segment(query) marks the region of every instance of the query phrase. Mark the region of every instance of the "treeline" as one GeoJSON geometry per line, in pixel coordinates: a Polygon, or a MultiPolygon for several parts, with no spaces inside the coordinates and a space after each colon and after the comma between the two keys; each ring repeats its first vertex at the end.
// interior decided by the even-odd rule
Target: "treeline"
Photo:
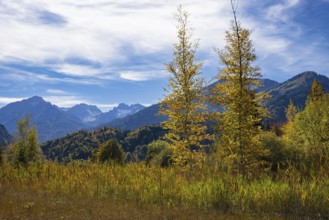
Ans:
{"type": "Polygon", "coordinates": [[[88,131],[84,130],[70,134],[62,138],[59,138],[55,140],[49,141],[41,145],[41,147],[47,159],[63,163],[67,163],[73,160],[95,160],[95,157],[97,149],[105,144],[109,141],[116,140],[120,146],[120,148],[124,153],[124,161],[129,162],[145,160],[147,145],[153,141],[160,139],[164,136],[165,130],[160,126],[144,126],[140,128],[130,132],[108,127],[106,127],[92,131],[88,131]]]}

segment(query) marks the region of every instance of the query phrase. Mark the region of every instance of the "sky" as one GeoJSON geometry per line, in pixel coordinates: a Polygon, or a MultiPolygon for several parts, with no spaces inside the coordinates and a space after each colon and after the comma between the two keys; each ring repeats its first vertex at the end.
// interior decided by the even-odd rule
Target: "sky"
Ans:
{"type": "MultiPolygon", "coordinates": [[[[96,105],[103,111],[107,111],[120,103],[152,105],[159,102],[165,95],[164,89],[167,85],[168,75],[165,65],[173,59],[173,45],[178,39],[173,15],[179,5],[190,13],[190,25],[193,29],[193,39],[200,43],[196,53],[196,59],[203,63],[201,76],[209,83],[213,82],[219,70],[222,67],[214,48],[223,49],[225,45],[225,32],[229,29],[232,18],[230,0],[58,0],[54,1],[44,0],[0,0],[0,108],[12,102],[28,98],[37,95],[60,107],[69,107],[81,103],[96,105]]],[[[301,72],[312,71],[329,77],[329,0],[240,0],[237,11],[242,26],[251,30],[251,37],[258,58],[256,64],[261,68],[263,77],[282,82],[301,72]]]]}

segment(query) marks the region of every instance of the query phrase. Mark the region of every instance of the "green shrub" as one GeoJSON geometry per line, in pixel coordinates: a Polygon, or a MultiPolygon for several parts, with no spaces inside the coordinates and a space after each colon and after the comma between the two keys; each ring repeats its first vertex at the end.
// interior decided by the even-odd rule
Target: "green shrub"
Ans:
{"type": "Polygon", "coordinates": [[[280,169],[285,169],[292,165],[295,167],[299,167],[302,160],[304,158],[303,153],[300,149],[292,144],[291,141],[282,137],[277,136],[275,133],[271,132],[264,132],[259,135],[259,138],[262,146],[267,150],[269,151],[269,153],[266,159],[270,164],[271,166],[271,170],[273,171],[277,171],[280,169]]]}
{"type": "Polygon", "coordinates": [[[108,161],[119,164],[123,164],[125,158],[124,157],[124,153],[122,149],[122,147],[116,139],[112,139],[103,144],[101,144],[99,148],[94,152],[96,160],[102,163],[108,161]]]}
{"type": "Polygon", "coordinates": [[[285,167],[287,167],[288,156],[286,150],[284,142],[282,139],[272,132],[264,132],[259,135],[259,136],[262,147],[268,150],[270,152],[269,153],[266,159],[270,164],[271,168],[272,171],[276,171],[280,168],[285,167]]]}
{"type": "Polygon", "coordinates": [[[160,140],[158,140],[153,142],[148,145],[147,153],[145,161],[147,165],[154,165],[163,167],[167,167],[171,165],[172,161],[171,155],[172,157],[172,152],[170,148],[169,149],[169,145],[167,142],[160,140]]]}

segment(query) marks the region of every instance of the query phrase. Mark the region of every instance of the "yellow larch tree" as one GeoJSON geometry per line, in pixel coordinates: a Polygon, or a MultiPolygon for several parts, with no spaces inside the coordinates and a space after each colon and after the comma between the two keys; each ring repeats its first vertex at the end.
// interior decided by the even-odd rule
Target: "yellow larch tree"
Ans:
{"type": "Polygon", "coordinates": [[[253,66],[252,63],[256,61],[256,57],[252,42],[250,39],[250,31],[242,27],[236,16],[236,3],[231,0],[231,4],[234,18],[230,30],[226,32],[226,45],[224,50],[217,50],[221,62],[224,66],[219,73],[217,77],[219,81],[213,89],[211,99],[214,104],[218,104],[223,106],[224,110],[220,118],[220,136],[218,142],[218,159],[226,168],[239,173],[246,174],[250,171],[254,171],[262,164],[261,159],[266,153],[257,140],[257,136],[261,131],[260,124],[267,111],[261,104],[264,95],[259,95],[255,90],[260,84],[261,73],[259,66],[253,66]]]}
{"type": "Polygon", "coordinates": [[[173,160],[175,164],[182,165],[189,165],[191,169],[192,164],[203,158],[203,141],[209,137],[206,133],[205,116],[205,111],[204,98],[202,94],[203,79],[199,77],[202,64],[195,61],[195,55],[198,43],[191,40],[192,34],[189,25],[189,15],[180,5],[175,16],[177,21],[178,43],[174,43],[173,60],[167,64],[167,69],[169,73],[169,82],[166,91],[168,93],[161,103],[160,114],[167,115],[169,119],[162,124],[168,131],[165,137],[173,151],[173,160]]]}

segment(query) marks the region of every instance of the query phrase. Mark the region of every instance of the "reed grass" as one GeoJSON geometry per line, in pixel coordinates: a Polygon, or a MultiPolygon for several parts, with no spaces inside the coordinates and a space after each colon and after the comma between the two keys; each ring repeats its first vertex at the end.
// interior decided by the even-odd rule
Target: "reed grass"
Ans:
{"type": "MultiPolygon", "coordinates": [[[[133,211],[142,210],[144,217],[164,217],[160,213],[164,210],[186,210],[186,213],[202,212],[217,216],[218,213],[232,213],[240,215],[263,215],[300,217],[304,216],[320,218],[329,218],[329,178],[320,177],[314,177],[306,179],[301,178],[296,171],[274,178],[267,174],[262,175],[254,179],[247,179],[239,175],[231,175],[221,172],[215,172],[211,173],[206,166],[195,170],[191,178],[188,172],[183,171],[176,167],[165,168],[155,167],[148,167],[141,163],[134,163],[123,166],[106,164],[98,164],[87,162],[76,162],[66,165],[48,162],[43,164],[33,165],[26,168],[15,168],[5,163],[0,169],[0,220],[11,214],[17,219],[23,216],[33,216],[40,219],[46,216],[51,219],[53,214],[56,218],[62,216],[69,219],[68,211],[75,213],[82,212],[84,216],[99,215],[95,211],[103,212],[104,216],[109,216],[105,206],[111,207],[118,217],[127,209],[133,211]],[[88,208],[90,204],[95,204],[95,207],[88,208]]],[[[169,219],[180,211],[175,212],[167,211],[169,219]]],[[[95,218],[102,219],[101,216],[95,218]]]]}

